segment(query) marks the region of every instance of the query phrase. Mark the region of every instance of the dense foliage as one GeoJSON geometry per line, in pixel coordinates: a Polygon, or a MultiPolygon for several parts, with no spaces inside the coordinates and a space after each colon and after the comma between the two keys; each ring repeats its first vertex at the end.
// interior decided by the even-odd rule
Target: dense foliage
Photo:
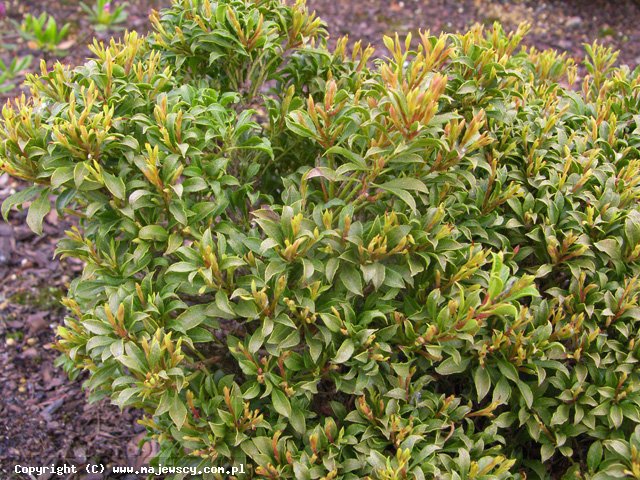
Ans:
{"type": "Polygon", "coordinates": [[[59,65],[27,80],[33,94],[2,109],[0,156],[3,171],[34,184],[6,201],[2,213],[17,205],[30,204],[26,222],[38,232],[54,197],[57,211],[78,218],[57,251],[85,262],[84,274],[73,282],[65,304],[71,312],[58,332],[62,366],[73,376],[86,369],[93,398],[109,396],[117,405],[143,408],[149,436],[160,444],[158,461],[165,465],[247,465],[248,478],[375,479],[640,478],[640,386],[638,373],[640,268],[640,71],[613,67],[616,55],[597,44],[587,48],[585,81],[576,86],[577,66],[557,53],[520,49],[525,27],[511,34],[477,27],[465,34],[384,39],[390,57],[372,62],[372,49],[340,39],[333,50],[327,49],[325,27],[299,2],[290,7],[277,0],[180,0],[171,8],[151,17],[155,30],[147,39],[128,32],[122,41],[93,45],[95,59],[73,70],[59,65]]]}

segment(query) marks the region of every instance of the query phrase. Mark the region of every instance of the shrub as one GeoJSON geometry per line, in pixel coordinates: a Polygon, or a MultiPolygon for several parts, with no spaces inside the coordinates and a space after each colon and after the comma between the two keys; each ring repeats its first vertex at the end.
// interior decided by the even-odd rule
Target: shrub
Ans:
{"type": "Polygon", "coordinates": [[[82,259],[86,266],[64,302],[71,312],[58,332],[62,366],[73,376],[86,369],[93,400],[108,396],[117,405],[143,409],[149,436],[161,446],[156,462],[178,466],[245,465],[249,478],[503,479],[640,477],[640,388],[638,374],[640,219],[639,71],[613,67],[615,54],[599,45],[588,46],[585,66],[589,73],[575,90],[577,65],[554,52],[519,48],[526,27],[512,33],[475,27],[465,34],[421,35],[415,41],[384,38],[390,56],[371,65],[372,49],[340,39],[335,49],[327,49],[324,26],[299,3],[289,7],[276,0],[183,0],[152,18],[155,31],[146,39],[129,32],[122,41],[93,45],[95,59],[73,70],[59,65],[27,80],[33,96],[3,108],[1,155],[3,171],[33,184],[6,201],[3,210],[30,202],[27,222],[37,233],[54,197],[56,210],[78,220],[59,245],[57,254],[82,259]]]}

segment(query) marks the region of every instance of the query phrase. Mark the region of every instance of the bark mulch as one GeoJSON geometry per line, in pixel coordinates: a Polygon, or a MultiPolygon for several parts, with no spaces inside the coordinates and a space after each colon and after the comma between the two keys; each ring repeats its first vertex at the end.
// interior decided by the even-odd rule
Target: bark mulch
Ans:
{"type": "MultiPolygon", "coordinates": [[[[71,382],[54,363],[57,353],[52,347],[55,327],[62,322],[64,312],[59,302],[69,282],[82,269],[80,264],[54,259],[55,242],[63,235],[66,225],[52,212],[45,220],[43,237],[35,237],[25,225],[25,213],[12,212],[9,223],[0,222],[0,478],[28,478],[12,474],[15,464],[34,466],[97,463],[134,466],[146,460],[149,451],[139,451],[137,446],[145,432],[136,422],[139,413],[127,410],[121,412],[106,401],[90,405],[81,387],[82,378],[71,382]]],[[[347,33],[352,40],[361,39],[379,48],[378,55],[385,55],[380,38],[397,31],[402,35],[420,28],[433,32],[463,30],[477,22],[489,25],[498,20],[509,30],[525,20],[533,26],[524,43],[541,48],[555,48],[577,57],[583,57],[582,44],[598,40],[621,51],[619,62],[634,67],[640,63],[640,6],[636,0],[403,0],[308,0],[309,6],[328,22],[333,38],[347,33]]],[[[85,45],[95,36],[104,40],[119,31],[96,32],[82,13],[76,0],[6,0],[8,18],[0,21],[0,58],[4,60],[29,54],[38,59],[43,57],[50,63],[56,60],[69,64],[81,63],[90,55],[85,45]],[[18,34],[16,25],[26,13],[38,14],[43,11],[54,14],[59,22],[71,22],[72,32],[64,51],[55,55],[31,50],[18,34]]],[[[144,32],[148,28],[147,15],[150,9],[166,4],[167,0],[129,1],[129,16],[124,27],[144,32]]],[[[22,186],[4,175],[0,175],[0,201],[22,186]]],[[[52,478],[75,478],[90,480],[117,477],[85,474],[73,477],[41,476],[40,480],[52,478]]],[[[20,90],[16,89],[4,95],[0,93],[0,100],[15,96],[20,90]]],[[[127,475],[126,480],[135,480],[135,475],[127,475]]],[[[38,69],[37,59],[30,69],[38,69]]]]}

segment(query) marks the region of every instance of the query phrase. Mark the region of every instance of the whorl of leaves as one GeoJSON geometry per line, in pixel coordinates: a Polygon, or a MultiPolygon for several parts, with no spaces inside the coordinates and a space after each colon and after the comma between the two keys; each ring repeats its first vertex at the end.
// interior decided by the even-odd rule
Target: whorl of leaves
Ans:
{"type": "Polygon", "coordinates": [[[277,0],[182,0],[151,19],[155,30],[147,39],[130,32],[119,42],[92,45],[95,59],[73,70],[59,65],[28,80],[33,94],[2,109],[0,160],[4,171],[33,184],[5,202],[3,209],[30,204],[26,222],[37,232],[50,207],[78,219],[57,252],[86,262],[82,276],[73,281],[65,304],[71,312],[58,332],[62,366],[72,375],[88,369],[87,385],[95,399],[109,396],[115,404],[143,409],[149,436],[160,444],[158,463],[186,466],[246,464],[247,478],[346,479],[424,479],[640,478],[640,390],[638,362],[640,272],[640,71],[613,67],[615,54],[597,44],[587,48],[585,78],[577,83],[577,66],[559,54],[520,48],[524,27],[512,34],[476,27],[464,34],[420,35],[412,40],[384,39],[389,57],[373,62],[372,49],[340,39],[330,51],[323,24],[308,13],[301,1],[290,7],[277,0]]]}

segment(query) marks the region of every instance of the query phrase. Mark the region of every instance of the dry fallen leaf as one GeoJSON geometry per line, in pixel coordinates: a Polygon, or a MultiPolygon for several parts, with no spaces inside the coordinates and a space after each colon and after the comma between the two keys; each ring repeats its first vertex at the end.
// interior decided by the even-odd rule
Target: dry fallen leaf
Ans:
{"type": "Polygon", "coordinates": [[[76,44],[76,38],[74,37],[69,39],[58,44],[57,48],[61,50],[65,50],[68,49],[76,44]]]}
{"type": "Polygon", "coordinates": [[[135,468],[139,468],[140,466],[147,465],[158,452],[158,447],[157,443],[153,441],[144,443],[141,448],[139,446],[140,442],[144,440],[147,432],[141,432],[130,440],[127,445],[127,458],[129,465],[135,466],[135,468]]]}
{"type": "Polygon", "coordinates": [[[37,312],[27,316],[26,322],[29,334],[32,336],[35,334],[48,328],[50,324],[47,318],[50,312],[37,312]]]}

